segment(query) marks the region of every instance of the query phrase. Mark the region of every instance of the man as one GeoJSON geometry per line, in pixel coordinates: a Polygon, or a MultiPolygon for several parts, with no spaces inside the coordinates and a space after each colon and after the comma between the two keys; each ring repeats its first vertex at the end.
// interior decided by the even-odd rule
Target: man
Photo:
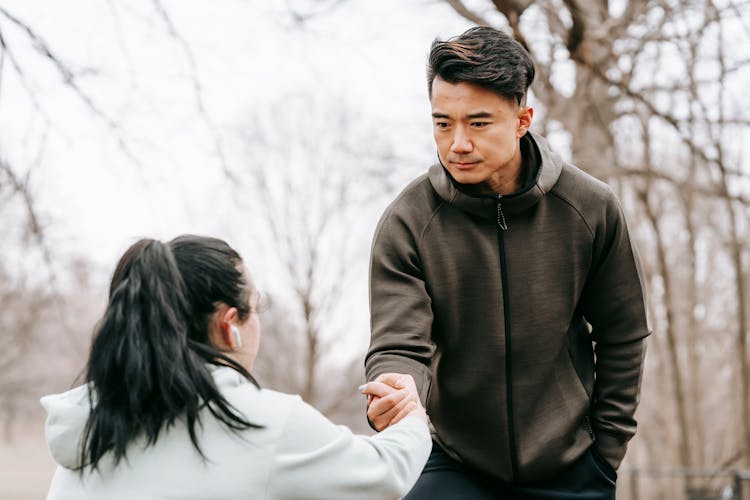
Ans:
{"type": "MultiPolygon", "coordinates": [[[[526,101],[535,68],[524,48],[504,33],[481,26],[447,41],[434,41],[429,58],[428,79],[435,138],[440,163],[410,184],[386,210],[377,228],[372,249],[370,294],[372,338],[366,361],[367,380],[389,382],[411,374],[433,424],[434,451],[409,499],[472,498],[562,498],[615,499],[616,472],[637,425],[633,417],[639,395],[645,337],[649,334],[639,265],[618,200],[607,186],[556,156],[543,138],[528,131],[534,114],[526,101]]],[[[404,390],[371,393],[368,416],[375,429],[382,429],[405,407],[404,390]]]]}

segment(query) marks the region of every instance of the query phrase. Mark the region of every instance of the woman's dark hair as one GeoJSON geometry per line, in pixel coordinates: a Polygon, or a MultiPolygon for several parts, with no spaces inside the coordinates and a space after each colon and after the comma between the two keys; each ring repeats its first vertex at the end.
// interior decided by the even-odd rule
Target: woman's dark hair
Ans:
{"type": "Polygon", "coordinates": [[[207,364],[222,365],[233,368],[257,386],[257,382],[242,366],[212,346],[209,340],[209,328],[212,315],[220,303],[237,308],[240,320],[245,320],[251,312],[249,302],[250,291],[241,269],[241,258],[227,243],[214,238],[185,235],[166,243],[144,238],[131,246],[120,259],[112,278],[107,308],[96,330],[86,370],[86,380],[90,387],[91,411],[84,430],[81,452],[80,471],[89,466],[94,470],[105,453],[112,452],[116,464],[125,456],[128,444],[137,437],[144,435],[148,446],[155,443],[161,431],[184,417],[193,445],[203,457],[195,427],[201,425],[200,411],[204,406],[232,431],[258,427],[245,419],[223,396],[215,384],[207,364]]]}
{"type": "Polygon", "coordinates": [[[507,99],[514,99],[520,104],[533,81],[535,73],[534,65],[528,53],[521,44],[503,32],[489,27],[476,27],[446,41],[434,40],[429,54],[427,75],[429,96],[432,96],[432,85],[436,75],[447,82],[455,84],[463,82],[474,84],[494,92],[507,99]]]}

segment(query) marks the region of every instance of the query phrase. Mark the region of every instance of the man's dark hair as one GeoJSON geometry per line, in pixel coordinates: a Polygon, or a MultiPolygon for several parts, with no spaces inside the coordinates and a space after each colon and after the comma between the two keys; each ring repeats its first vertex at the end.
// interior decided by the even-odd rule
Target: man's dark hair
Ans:
{"type": "Polygon", "coordinates": [[[430,50],[428,66],[428,90],[431,98],[433,80],[438,76],[447,82],[454,84],[463,82],[474,84],[494,92],[508,99],[514,99],[521,104],[528,88],[533,81],[535,72],[534,65],[528,53],[520,43],[501,31],[487,27],[474,27],[456,37],[451,38],[446,41],[434,40],[430,50]]]}

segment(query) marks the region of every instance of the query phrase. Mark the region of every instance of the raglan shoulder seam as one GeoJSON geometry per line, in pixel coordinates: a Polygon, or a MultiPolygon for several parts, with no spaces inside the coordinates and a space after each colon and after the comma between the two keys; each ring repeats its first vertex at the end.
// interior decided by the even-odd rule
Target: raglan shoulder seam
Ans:
{"type": "Polygon", "coordinates": [[[595,236],[595,232],[586,218],[582,212],[573,202],[553,188],[550,192],[550,194],[556,197],[571,207],[578,215],[585,225],[591,236],[593,237],[595,236]]]}

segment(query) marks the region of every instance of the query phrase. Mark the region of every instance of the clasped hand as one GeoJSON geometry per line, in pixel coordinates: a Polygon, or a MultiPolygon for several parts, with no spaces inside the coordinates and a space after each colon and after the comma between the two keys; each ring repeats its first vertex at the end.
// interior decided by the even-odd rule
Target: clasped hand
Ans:
{"type": "Polygon", "coordinates": [[[374,380],[364,385],[361,392],[368,396],[368,406],[367,415],[376,430],[380,431],[396,423],[408,415],[413,414],[427,423],[428,419],[424,408],[421,403],[414,379],[411,375],[405,374],[388,373],[380,375],[374,380]]]}

